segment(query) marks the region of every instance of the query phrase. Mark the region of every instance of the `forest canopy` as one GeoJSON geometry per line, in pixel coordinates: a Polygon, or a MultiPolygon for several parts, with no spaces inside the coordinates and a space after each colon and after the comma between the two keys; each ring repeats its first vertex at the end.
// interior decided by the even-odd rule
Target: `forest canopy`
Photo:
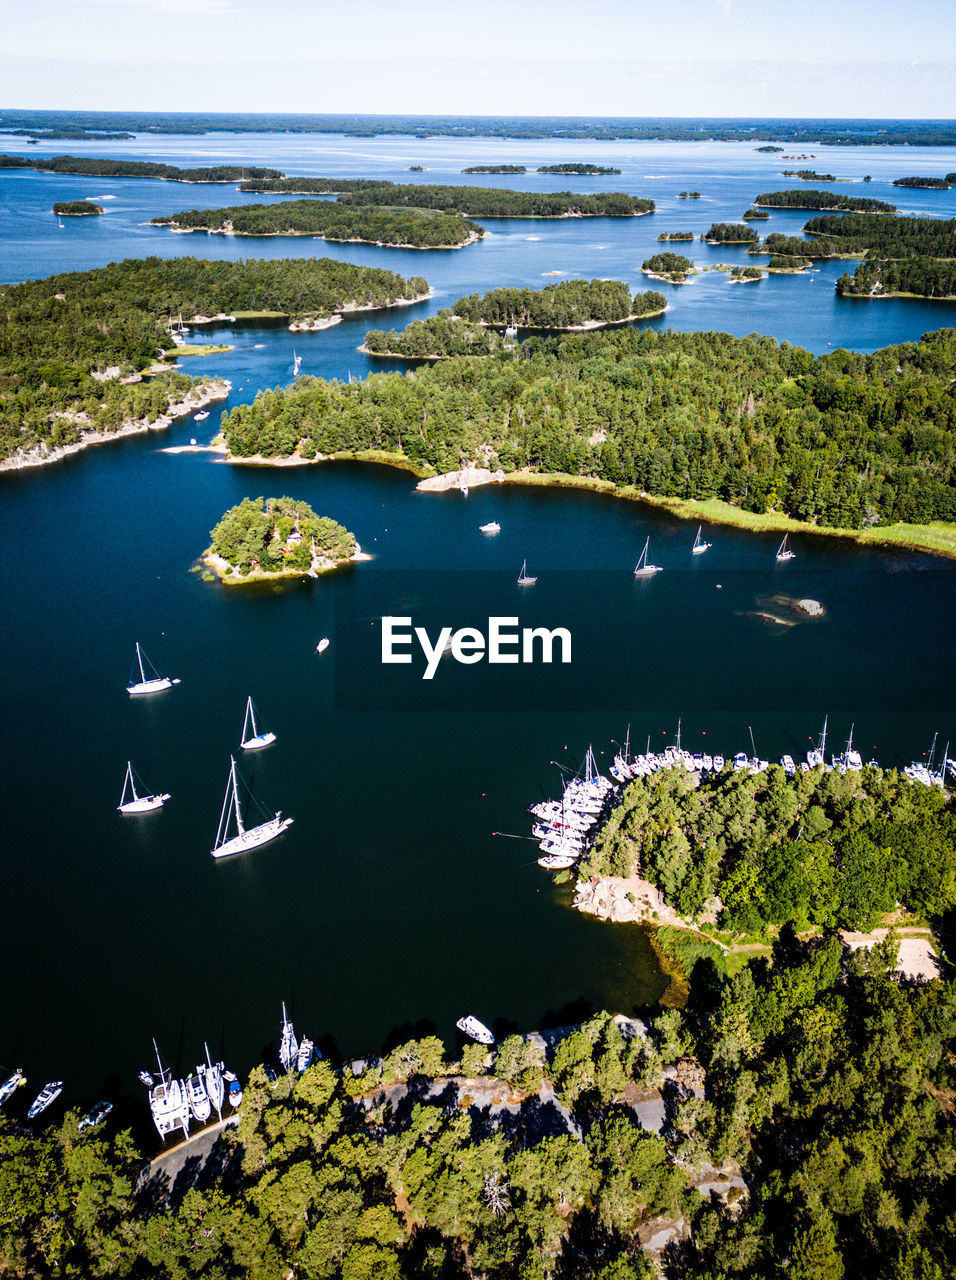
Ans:
{"type": "Polygon", "coordinates": [[[830,191],[818,191],[802,189],[791,189],[764,193],[756,196],[753,202],[755,206],[766,207],[830,210],[841,210],[853,212],[896,213],[896,207],[885,202],[865,197],[852,197],[830,191]]]}
{"type": "Polygon", "coordinates": [[[291,497],[244,499],[226,512],[211,532],[211,550],[241,574],[248,574],[254,569],[266,574],[294,571],[305,573],[313,562],[313,547],[317,556],[333,561],[348,559],[356,550],[355,536],[331,518],[318,516],[308,503],[291,497]]]}
{"type": "Polygon", "coordinates": [[[33,169],[45,172],[116,178],[129,177],[139,178],[150,177],[179,182],[210,183],[237,182],[247,179],[269,179],[282,177],[281,171],[247,166],[222,165],[190,168],[186,169],[159,162],[71,156],[66,155],[47,158],[37,156],[21,157],[4,155],[0,157],[0,168],[33,169]]]}

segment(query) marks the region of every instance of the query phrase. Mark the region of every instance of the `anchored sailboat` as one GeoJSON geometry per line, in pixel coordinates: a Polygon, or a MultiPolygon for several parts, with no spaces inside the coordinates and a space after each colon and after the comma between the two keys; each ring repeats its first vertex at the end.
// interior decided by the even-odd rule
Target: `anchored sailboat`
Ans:
{"type": "Polygon", "coordinates": [[[214,848],[211,853],[214,858],[220,858],[252,849],[268,843],[282,833],[293,822],[292,818],[282,818],[281,811],[277,811],[274,817],[248,830],[243,824],[239,801],[237,777],[234,758],[230,756],[230,772],[214,848]],[[234,816],[237,833],[230,837],[229,832],[234,816]]]}
{"type": "Polygon", "coordinates": [[[169,689],[172,685],[181,683],[179,679],[160,676],[143,652],[138,641],[135,647],[136,652],[127,687],[127,691],[131,696],[151,694],[169,689]],[[148,678],[144,668],[149,665],[152,675],[148,678]],[[138,670],[139,680],[134,679],[138,670]]]}
{"type": "Polygon", "coordinates": [[[705,552],[713,545],[709,542],[706,542],[701,539],[702,526],[699,526],[695,540],[692,549],[692,554],[696,556],[705,552]]]}
{"type": "Polygon", "coordinates": [[[221,1121],[225,1091],[222,1063],[212,1064],[208,1044],[205,1044],[206,1062],[204,1067],[201,1063],[197,1068],[197,1073],[203,1075],[207,1095],[221,1121]]]}
{"type": "Polygon", "coordinates": [[[282,1029],[279,1056],[281,1065],[286,1072],[291,1072],[296,1066],[299,1047],[292,1022],[287,1017],[284,1001],[282,1007],[282,1029]]]}
{"type": "Polygon", "coordinates": [[[825,715],[823,727],[819,738],[817,747],[811,749],[806,755],[806,763],[811,768],[825,765],[825,754],[828,716],[825,715]]]}
{"type": "Polygon", "coordinates": [[[517,585],[522,586],[527,586],[534,585],[537,580],[536,576],[527,576],[527,561],[524,559],[517,581],[517,585]]]}
{"type": "Polygon", "coordinates": [[[121,799],[118,811],[124,814],[138,814],[160,809],[170,797],[170,793],[153,794],[141,796],[136,792],[134,771],[128,760],[121,799]],[[131,798],[127,799],[127,790],[131,793],[131,798]]]}
{"type": "Polygon", "coordinates": [[[301,357],[297,355],[294,348],[293,353],[293,376],[294,378],[298,377],[301,364],[301,357]]]}
{"type": "Polygon", "coordinates": [[[149,1091],[149,1105],[154,1122],[161,1137],[165,1139],[174,1129],[181,1128],[185,1136],[189,1136],[190,1106],[181,1081],[172,1078],[172,1073],[163,1065],[154,1039],[154,1044],[159,1072],[159,1082],[154,1084],[149,1091]]]}
{"type": "Polygon", "coordinates": [[[788,534],[785,534],[783,539],[776,553],[775,558],[777,562],[785,562],[795,558],[795,552],[789,549],[788,544],[788,534]]]}
{"type": "Polygon", "coordinates": [[[248,696],[242,732],[241,743],[242,748],[248,750],[256,750],[270,745],[276,741],[276,733],[269,731],[261,731],[256,721],[256,715],[254,706],[251,696],[248,696]]]}
{"type": "Polygon", "coordinates": [[[647,577],[652,576],[661,571],[662,567],[648,562],[649,540],[648,536],[634,571],[635,576],[642,577],[647,577]]]}

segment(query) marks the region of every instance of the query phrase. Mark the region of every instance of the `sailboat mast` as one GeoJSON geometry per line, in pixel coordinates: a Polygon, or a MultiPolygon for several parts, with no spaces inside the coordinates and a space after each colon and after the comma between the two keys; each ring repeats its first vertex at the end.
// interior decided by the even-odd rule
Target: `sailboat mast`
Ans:
{"type": "Polygon", "coordinates": [[[136,652],[140,670],[141,682],[145,683],[146,679],[144,669],[142,655],[139,642],[136,642],[136,652]]]}
{"type": "Polygon", "coordinates": [[[826,714],[820,740],[820,751],[822,756],[825,756],[828,716],[826,714]]]}
{"type": "Polygon", "coordinates": [[[679,717],[676,736],[676,749],[679,755],[680,754],[681,748],[681,720],[679,717]]]}
{"type": "Polygon", "coordinates": [[[234,758],[230,756],[231,762],[231,782],[236,820],[239,835],[244,835],[244,830],[240,810],[234,758]]]}

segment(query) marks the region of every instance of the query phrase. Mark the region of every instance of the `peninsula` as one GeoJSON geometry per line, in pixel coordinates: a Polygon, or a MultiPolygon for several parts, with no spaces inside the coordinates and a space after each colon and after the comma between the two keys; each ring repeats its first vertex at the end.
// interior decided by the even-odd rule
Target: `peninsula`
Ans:
{"type": "Polygon", "coordinates": [[[282,171],[244,166],[222,165],[186,169],[163,163],[88,157],[64,156],[47,157],[35,156],[24,157],[0,155],[0,169],[32,169],[44,172],[111,178],[152,178],[185,183],[234,183],[248,179],[282,178],[282,171]]]}
{"type": "Polygon", "coordinates": [[[457,249],[476,242],[484,235],[484,228],[459,216],[418,209],[343,206],[337,202],[314,200],[292,200],[271,204],[257,204],[188,211],[154,217],[150,224],[181,232],[201,231],[216,234],[247,236],[309,236],[330,241],[365,243],[399,249],[457,249]]]}
{"type": "Polygon", "coordinates": [[[246,499],[227,511],[211,532],[212,542],[201,558],[201,564],[223,583],[238,585],[289,578],[313,577],[364,557],[352,533],[330,518],[318,516],[306,502],[288,497],[246,499]]]}

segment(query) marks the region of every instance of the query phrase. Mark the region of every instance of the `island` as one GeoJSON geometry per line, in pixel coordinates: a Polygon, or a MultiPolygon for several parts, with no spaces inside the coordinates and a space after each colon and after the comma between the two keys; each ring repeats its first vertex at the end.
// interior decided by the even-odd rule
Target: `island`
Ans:
{"type": "Polygon", "coordinates": [[[956,183],[956,171],[941,177],[926,177],[914,176],[904,177],[894,180],[893,185],[897,187],[933,190],[950,190],[956,183]]]}
{"type": "Polygon", "coordinates": [[[408,171],[413,172],[426,172],[425,167],[421,165],[413,165],[408,167],[408,171]]]}
{"type": "Polygon", "coordinates": [[[265,194],[337,195],[336,205],[386,206],[390,208],[410,207],[457,214],[472,218],[558,218],[610,216],[614,217],[637,216],[655,212],[655,201],[618,192],[586,194],[567,192],[526,192],[509,189],[429,184],[401,184],[365,179],[321,178],[288,178],[245,182],[240,185],[241,191],[265,194]]]}
{"type": "Polygon", "coordinates": [[[731,267],[729,275],[731,283],[750,283],[757,282],[765,278],[764,273],[758,268],[750,266],[743,267],[735,265],[731,267]]]}
{"type": "Polygon", "coordinates": [[[783,152],[784,148],[780,146],[769,144],[756,147],[754,150],[759,153],[779,153],[783,152]]]}
{"type": "Polygon", "coordinates": [[[749,208],[741,214],[743,221],[765,220],[769,220],[771,215],[768,211],[754,208],[749,208]]]}
{"type": "Polygon", "coordinates": [[[866,260],[858,266],[852,276],[845,274],[839,277],[835,285],[836,292],[841,296],[870,299],[896,297],[911,297],[939,301],[951,301],[956,299],[956,261],[919,256],[900,260],[866,260]]]}
{"type": "Polygon", "coordinates": [[[423,477],[451,472],[467,461],[504,474],[511,483],[566,483],[660,504],[689,519],[714,519],[756,528],[828,533],[870,543],[906,544],[956,556],[956,463],[939,452],[938,433],[925,428],[928,405],[948,406],[956,370],[956,331],[943,329],[920,340],[864,355],[840,350],[822,356],[764,337],[735,338],[721,333],[684,333],[625,325],[583,333],[531,336],[515,350],[471,361],[456,356],[417,367],[413,377],[386,372],[354,385],[311,379],[269,393],[225,416],[222,433],[231,457],[316,460],[372,452],[423,477]],[[880,405],[862,416],[860,404],[880,405]]]}
{"type": "Polygon", "coordinates": [[[37,156],[23,157],[0,155],[0,169],[33,169],[45,172],[112,178],[151,178],[188,183],[234,183],[249,179],[277,179],[282,177],[281,171],[248,166],[223,165],[185,169],[163,163],[87,157],[59,156],[48,158],[37,156]]]}
{"type": "Polygon", "coordinates": [[[768,208],[790,208],[812,210],[828,210],[853,212],[896,213],[896,207],[885,202],[865,197],[851,197],[833,192],[795,189],[788,189],[759,194],[754,199],[753,206],[768,208]]]}
{"type": "Polygon", "coordinates": [[[650,291],[632,295],[626,282],[605,280],[571,280],[536,289],[503,288],[460,298],[451,309],[443,310],[436,316],[410,323],[402,332],[370,330],[361,349],[372,355],[435,360],[463,356],[489,356],[514,351],[517,329],[563,332],[586,331],[657,316],[666,311],[666,299],[659,293],[650,291]]]}
{"type": "Polygon", "coordinates": [[[746,245],[757,244],[759,237],[756,230],[743,224],[714,223],[700,236],[701,240],[712,245],[723,244],[739,244],[746,245]]]}
{"type": "Polygon", "coordinates": [[[236,322],[265,315],[309,325],[335,323],[343,312],[400,305],[428,295],[428,281],[327,259],[212,261],[192,258],[162,259],[152,257],[5,286],[0,314],[0,467],[6,469],[39,465],[91,444],[133,431],[159,427],[228,394],[228,385],[220,380],[193,380],[170,367],[169,360],[207,353],[212,348],[177,343],[179,318],[190,328],[217,320],[236,322]]]}
{"type": "Polygon", "coordinates": [[[421,209],[343,206],[339,203],[309,199],[185,211],[151,218],[151,225],[167,227],[173,231],[245,236],[309,236],[333,242],[367,243],[393,249],[459,249],[477,242],[484,234],[484,228],[456,214],[447,214],[421,209]]]}
{"type": "Polygon", "coordinates": [[[682,191],[678,193],[678,199],[700,199],[702,194],[698,191],[682,191]]]}
{"type": "Polygon", "coordinates": [[[622,172],[619,168],[598,166],[593,164],[571,163],[564,163],[538,167],[537,172],[547,174],[582,176],[601,176],[618,175],[622,172]]]}
{"type": "Polygon", "coordinates": [[[776,257],[817,260],[861,256],[860,252],[854,254],[848,245],[842,245],[833,238],[825,236],[814,236],[811,240],[779,233],[771,233],[761,243],[756,241],[748,251],[752,255],[770,254],[776,257]]]}
{"type": "Polygon", "coordinates": [[[92,216],[104,214],[103,206],[84,200],[55,202],[52,209],[53,214],[59,216],[92,216]]]}
{"type": "Polygon", "coordinates": [[[956,219],[894,216],[889,218],[868,214],[826,215],[808,220],[804,229],[814,240],[831,245],[840,256],[865,258],[853,277],[842,275],[835,286],[841,295],[872,298],[895,296],[909,296],[940,300],[952,299],[956,292],[956,264],[953,247],[956,242],[956,219]]]}
{"type": "Polygon", "coordinates": [[[525,165],[499,164],[497,165],[477,165],[468,167],[461,170],[462,174],[526,174],[528,171],[525,165]]]}
{"type": "Polygon", "coordinates": [[[789,170],[782,171],[782,176],[789,177],[795,177],[803,181],[835,182],[839,180],[835,176],[829,173],[823,174],[811,169],[793,170],[789,170]]]}
{"type": "Polygon", "coordinates": [[[674,284],[681,284],[686,282],[687,276],[696,273],[696,269],[690,259],[685,256],[668,252],[656,254],[642,263],[642,272],[651,278],[665,281],[674,284]]]}
{"type": "Polygon", "coordinates": [[[689,242],[694,240],[694,233],[689,231],[683,232],[661,232],[656,239],[660,242],[689,242]]]}
{"type": "Polygon", "coordinates": [[[200,562],[209,573],[228,585],[240,585],[287,578],[313,577],[364,557],[352,533],[329,517],[319,517],[305,501],[287,497],[259,499],[246,498],[228,510],[211,531],[211,544],[204,553],[200,562]]]}

